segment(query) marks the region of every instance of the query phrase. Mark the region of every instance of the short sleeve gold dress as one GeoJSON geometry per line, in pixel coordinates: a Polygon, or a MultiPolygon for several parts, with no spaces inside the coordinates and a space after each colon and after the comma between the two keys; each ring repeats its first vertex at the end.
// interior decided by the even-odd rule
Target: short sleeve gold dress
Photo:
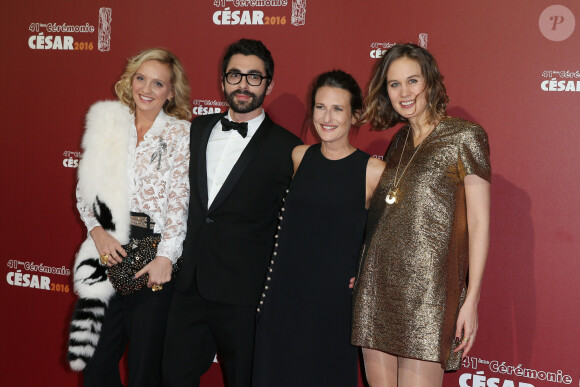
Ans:
{"type": "Polygon", "coordinates": [[[445,370],[458,370],[461,363],[461,353],[452,353],[455,346],[454,334],[457,316],[465,297],[468,262],[468,241],[465,190],[463,182],[466,175],[474,174],[490,182],[491,174],[487,134],[479,125],[457,118],[445,117],[417,148],[413,147],[412,135],[405,141],[411,127],[405,125],[394,137],[385,159],[387,164],[370,204],[367,225],[367,235],[363,248],[354,294],[352,344],[362,347],[376,349],[393,355],[441,363],[445,370]],[[396,203],[388,204],[385,200],[393,184],[400,159],[399,175],[408,166],[399,183],[396,203]]]}

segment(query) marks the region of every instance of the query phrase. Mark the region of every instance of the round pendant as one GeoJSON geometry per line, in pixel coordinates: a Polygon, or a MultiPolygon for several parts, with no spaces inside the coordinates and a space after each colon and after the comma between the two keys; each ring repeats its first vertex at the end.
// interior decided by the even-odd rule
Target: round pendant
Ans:
{"type": "Polygon", "coordinates": [[[397,202],[397,191],[396,189],[394,190],[390,190],[387,195],[385,199],[386,203],[389,204],[393,204],[397,202]]]}

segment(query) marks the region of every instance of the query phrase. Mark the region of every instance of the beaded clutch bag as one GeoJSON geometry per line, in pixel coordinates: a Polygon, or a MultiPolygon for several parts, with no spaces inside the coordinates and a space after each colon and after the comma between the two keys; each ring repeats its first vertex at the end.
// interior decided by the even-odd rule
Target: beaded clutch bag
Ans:
{"type": "MultiPolygon", "coordinates": [[[[107,269],[109,279],[117,293],[124,295],[129,295],[143,288],[148,283],[148,273],[136,279],[134,277],[136,273],[149,263],[154,260],[157,255],[157,246],[160,241],[161,237],[158,235],[139,239],[134,239],[129,243],[122,246],[127,255],[122,262],[107,269]]],[[[173,263],[172,279],[176,277],[181,267],[182,258],[180,257],[174,265],[173,263]]]]}

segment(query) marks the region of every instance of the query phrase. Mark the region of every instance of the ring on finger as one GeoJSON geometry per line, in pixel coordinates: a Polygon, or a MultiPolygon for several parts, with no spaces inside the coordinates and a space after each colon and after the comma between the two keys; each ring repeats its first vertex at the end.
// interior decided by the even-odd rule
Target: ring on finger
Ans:
{"type": "Polygon", "coordinates": [[[469,341],[470,339],[470,337],[465,337],[465,339],[464,337],[462,341],[465,342],[469,341]]]}
{"type": "Polygon", "coordinates": [[[102,265],[106,265],[108,261],[109,257],[109,254],[101,254],[100,257],[100,261],[102,265]]]}
{"type": "Polygon", "coordinates": [[[152,289],[153,292],[161,291],[163,287],[159,284],[154,284],[156,285],[153,285],[151,289],[152,289]]]}

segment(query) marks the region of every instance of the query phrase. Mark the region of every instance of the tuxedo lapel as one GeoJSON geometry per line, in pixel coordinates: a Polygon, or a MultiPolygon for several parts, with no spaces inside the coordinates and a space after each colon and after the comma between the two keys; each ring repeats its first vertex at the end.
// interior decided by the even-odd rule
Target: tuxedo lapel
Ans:
{"type": "Polygon", "coordinates": [[[215,116],[214,119],[210,120],[206,126],[200,129],[201,133],[198,137],[200,142],[192,147],[192,155],[197,151],[197,176],[199,195],[204,210],[207,210],[208,206],[207,168],[207,159],[206,154],[208,141],[213,128],[217,123],[226,113],[215,116]]]}
{"type": "Polygon", "coordinates": [[[226,179],[223,185],[213,201],[208,211],[208,213],[219,207],[229,195],[235,186],[237,182],[243,173],[257,153],[261,144],[262,144],[273,124],[273,123],[267,114],[264,120],[242,153],[226,179]]]}

